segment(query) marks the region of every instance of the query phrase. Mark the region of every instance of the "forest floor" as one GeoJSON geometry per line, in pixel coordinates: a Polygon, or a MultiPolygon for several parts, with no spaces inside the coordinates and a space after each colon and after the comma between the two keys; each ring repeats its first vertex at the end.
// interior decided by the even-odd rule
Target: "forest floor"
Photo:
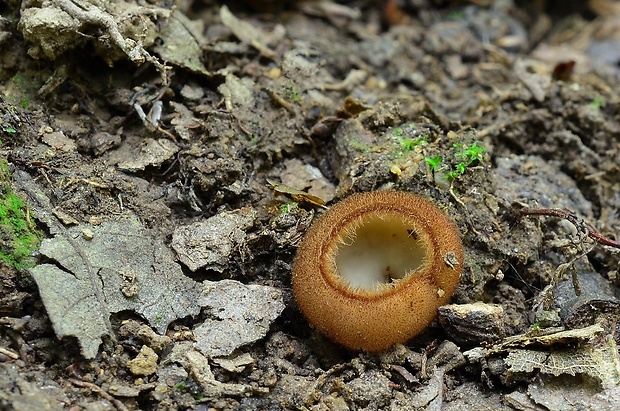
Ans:
{"type": "Polygon", "coordinates": [[[618,292],[620,216],[620,6],[612,0],[591,1],[570,9],[558,2],[464,1],[432,2],[323,1],[191,3],[66,0],[8,1],[0,7],[0,178],[0,409],[29,410],[208,410],[620,410],[620,296],[618,292]],[[379,355],[348,351],[315,332],[297,307],[291,287],[291,269],[297,246],[315,216],[352,193],[390,189],[417,192],[449,214],[462,236],[466,256],[461,281],[450,302],[424,333],[379,355]]]}

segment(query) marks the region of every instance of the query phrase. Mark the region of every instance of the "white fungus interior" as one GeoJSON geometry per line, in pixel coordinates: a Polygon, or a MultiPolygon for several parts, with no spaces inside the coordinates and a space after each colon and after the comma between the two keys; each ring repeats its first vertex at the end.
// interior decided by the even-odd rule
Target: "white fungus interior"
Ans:
{"type": "Polygon", "coordinates": [[[363,289],[370,291],[379,290],[385,286],[401,279],[415,271],[423,265],[427,250],[414,226],[403,219],[402,216],[388,214],[379,216],[366,215],[346,229],[335,250],[335,264],[340,275],[352,288],[363,289]]]}

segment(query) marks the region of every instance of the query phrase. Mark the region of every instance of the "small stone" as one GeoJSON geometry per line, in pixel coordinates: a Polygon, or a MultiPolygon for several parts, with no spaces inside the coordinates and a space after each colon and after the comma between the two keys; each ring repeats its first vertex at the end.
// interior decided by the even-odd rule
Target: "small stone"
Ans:
{"type": "Polygon", "coordinates": [[[94,238],[94,234],[92,230],[88,229],[83,229],[82,231],[82,235],[85,240],[89,241],[93,239],[94,238]]]}
{"type": "Polygon", "coordinates": [[[440,323],[447,333],[458,343],[472,343],[476,344],[483,341],[491,341],[503,338],[504,334],[503,308],[500,305],[480,303],[472,304],[452,304],[443,306],[438,309],[440,323]]]}
{"type": "Polygon", "coordinates": [[[130,371],[133,375],[146,376],[156,373],[157,368],[158,356],[153,349],[145,345],[141,349],[137,356],[132,360],[130,360],[127,364],[130,371]]]}
{"type": "Polygon", "coordinates": [[[255,361],[248,352],[243,354],[232,358],[222,357],[214,358],[213,362],[222,368],[230,372],[240,372],[244,370],[247,366],[253,364],[255,361]]]}

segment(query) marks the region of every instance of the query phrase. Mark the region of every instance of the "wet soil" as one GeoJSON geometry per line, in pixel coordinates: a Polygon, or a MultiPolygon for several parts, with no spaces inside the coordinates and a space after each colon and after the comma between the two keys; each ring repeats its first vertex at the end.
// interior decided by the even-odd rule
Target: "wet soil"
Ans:
{"type": "MultiPolygon", "coordinates": [[[[10,1],[0,7],[0,151],[13,181],[2,189],[22,197],[44,241],[22,268],[5,261],[0,268],[0,409],[236,410],[513,410],[618,409],[620,370],[617,345],[619,334],[620,207],[619,12],[612,2],[592,1],[589,8],[566,9],[556,3],[468,2],[232,2],[226,6],[213,2],[113,3],[54,0],[19,4],[10,1]],[[451,218],[461,234],[466,255],[460,285],[426,332],[379,355],[348,351],[317,333],[298,309],[291,288],[291,269],[297,246],[311,222],[329,206],[354,193],[389,189],[415,192],[431,200],[451,218]]],[[[2,250],[11,250],[12,234],[3,230],[2,250]]]]}

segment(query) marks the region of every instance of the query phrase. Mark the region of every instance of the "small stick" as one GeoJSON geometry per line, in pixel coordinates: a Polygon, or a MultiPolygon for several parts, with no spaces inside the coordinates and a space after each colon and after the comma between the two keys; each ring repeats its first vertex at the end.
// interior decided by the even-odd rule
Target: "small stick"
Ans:
{"type": "Polygon", "coordinates": [[[83,388],[87,388],[96,393],[100,396],[106,400],[111,402],[118,410],[123,411],[129,411],[129,409],[119,400],[115,398],[107,392],[100,387],[95,384],[81,380],[70,378],[68,381],[74,385],[83,388]]]}
{"type": "Polygon", "coordinates": [[[604,236],[590,223],[584,220],[569,210],[550,208],[532,209],[526,208],[519,211],[520,215],[539,215],[556,217],[565,219],[572,223],[575,227],[583,229],[587,235],[589,237],[600,244],[620,249],[620,243],[604,236]]]}
{"type": "Polygon", "coordinates": [[[19,354],[18,354],[13,351],[9,349],[3,348],[5,347],[0,347],[0,354],[2,354],[14,360],[19,359],[19,354]]]}

